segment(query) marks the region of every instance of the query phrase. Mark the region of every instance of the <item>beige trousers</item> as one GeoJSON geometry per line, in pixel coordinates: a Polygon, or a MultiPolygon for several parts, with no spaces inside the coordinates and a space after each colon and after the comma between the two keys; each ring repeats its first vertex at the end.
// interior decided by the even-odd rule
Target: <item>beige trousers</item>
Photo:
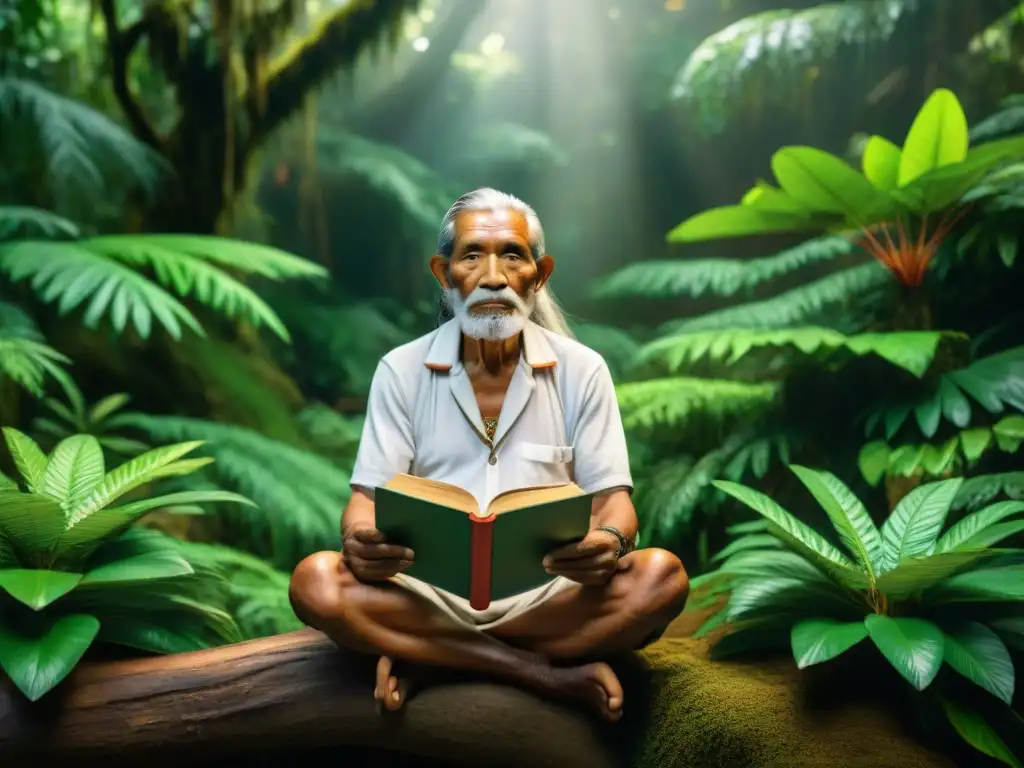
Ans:
{"type": "Polygon", "coordinates": [[[392,582],[427,599],[444,613],[457,623],[483,631],[507,622],[575,585],[572,581],[563,577],[557,577],[539,587],[517,595],[491,602],[488,608],[481,611],[473,610],[468,600],[404,574],[398,574],[392,578],[392,582]]]}

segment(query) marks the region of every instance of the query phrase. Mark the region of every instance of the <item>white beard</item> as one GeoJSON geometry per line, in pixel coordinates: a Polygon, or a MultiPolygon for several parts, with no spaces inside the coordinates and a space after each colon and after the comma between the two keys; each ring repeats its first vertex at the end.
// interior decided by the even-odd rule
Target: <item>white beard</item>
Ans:
{"type": "Polygon", "coordinates": [[[495,291],[477,287],[468,297],[463,298],[455,288],[445,290],[446,300],[463,333],[470,338],[488,341],[497,341],[511,338],[521,333],[533,311],[535,303],[535,292],[531,288],[525,301],[510,288],[495,291]],[[505,302],[511,306],[504,311],[498,313],[493,311],[474,313],[469,310],[475,305],[496,300],[505,302]]]}

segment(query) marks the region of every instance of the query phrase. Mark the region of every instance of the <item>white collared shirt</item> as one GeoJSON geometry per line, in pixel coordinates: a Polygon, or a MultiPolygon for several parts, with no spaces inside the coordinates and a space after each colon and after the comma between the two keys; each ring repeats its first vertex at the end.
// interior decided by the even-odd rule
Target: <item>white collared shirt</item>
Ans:
{"type": "Polygon", "coordinates": [[[626,442],[611,375],[601,355],[584,345],[528,322],[523,330],[523,352],[504,399],[492,449],[485,438],[484,425],[468,373],[460,363],[461,331],[454,319],[430,333],[387,353],[378,365],[370,389],[367,413],[350,485],[370,492],[401,472],[454,484],[472,493],[483,510],[499,493],[528,487],[574,482],[589,493],[632,487],[626,442]]]}

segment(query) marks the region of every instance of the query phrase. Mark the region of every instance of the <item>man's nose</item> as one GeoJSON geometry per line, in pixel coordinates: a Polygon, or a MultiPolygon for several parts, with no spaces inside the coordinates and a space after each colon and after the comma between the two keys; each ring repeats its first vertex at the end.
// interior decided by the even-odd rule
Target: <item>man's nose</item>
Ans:
{"type": "Polygon", "coordinates": [[[493,290],[500,290],[504,288],[508,285],[508,281],[500,267],[500,262],[496,255],[492,255],[488,258],[486,269],[479,282],[480,286],[486,289],[493,290]]]}

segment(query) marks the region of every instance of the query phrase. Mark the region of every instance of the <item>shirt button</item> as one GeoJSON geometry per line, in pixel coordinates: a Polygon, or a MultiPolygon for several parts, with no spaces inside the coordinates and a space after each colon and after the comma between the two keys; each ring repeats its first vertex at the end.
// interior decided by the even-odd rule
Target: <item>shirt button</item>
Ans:
{"type": "Polygon", "coordinates": [[[491,466],[496,465],[497,461],[497,456],[493,454],[491,454],[488,461],[491,466]]]}

